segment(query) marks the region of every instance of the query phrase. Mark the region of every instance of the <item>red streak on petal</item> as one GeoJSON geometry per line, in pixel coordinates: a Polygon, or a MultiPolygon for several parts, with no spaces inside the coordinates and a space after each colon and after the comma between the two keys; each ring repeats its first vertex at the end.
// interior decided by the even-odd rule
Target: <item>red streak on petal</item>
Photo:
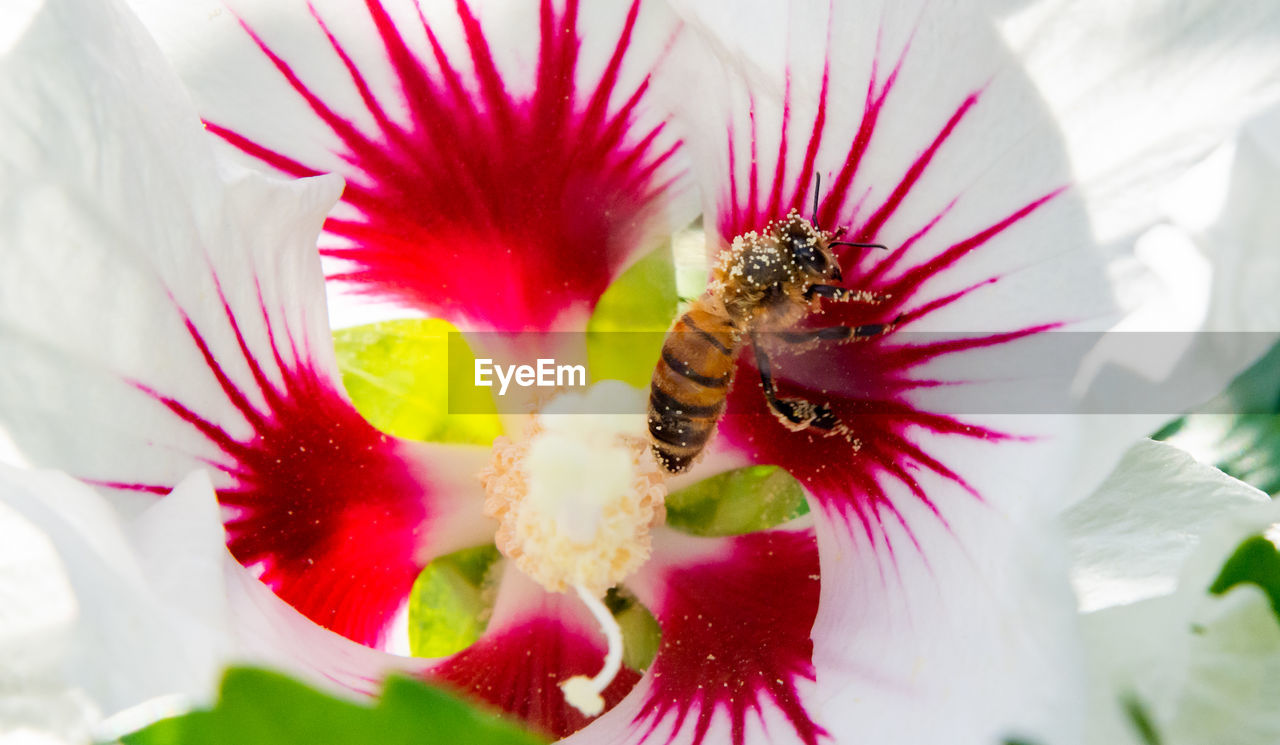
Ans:
{"type": "Polygon", "coordinates": [[[865,241],[870,239],[862,236],[874,236],[901,205],[912,188],[923,174],[941,147],[953,133],[965,116],[978,102],[979,93],[972,93],[963,101],[923,153],[914,161],[890,195],[881,206],[855,234],[855,241],[865,241]]]}
{"type": "Polygon", "coordinates": [[[141,484],[128,482],[90,479],[81,479],[87,483],[102,487],[147,493],[158,495],[167,495],[173,488],[166,486],[141,484]]]}
{"type": "MultiPolygon", "coordinates": [[[[904,57],[900,58],[879,92],[876,91],[877,79],[876,75],[877,67],[873,64],[864,107],[864,115],[852,143],[844,163],[833,182],[831,192],[823,199],[823,206],[828,211],[819,213],[825,226],[837,220],[839,210],[844,201],[843,195],[850,187],[870,143],[883,106],[895,84],[904,57]]],[[[820,116],[825,117],[825,96],[820,116]]],[[[816,132],[815,136],[820,137],[820,132],[816,132]]]]}
{"type": "MultiPolygon", "coordinates": [[[[748,712],[760,713],[765,705],[777,708],[786,718],[800,742],[813,745],[827,733],[814,722],[802,703],[797,688],[798,680],[814,680],[810,632],[817,611],[820,585],[817,547],[811,532],[772,531],[735,537],[727,558],[678,566],[665,572],[663,593],[654,611],[662,627],[662,640],[650,672],[653,681],[636,723],[648,723],[647,736],[668,719],[674,719],[673,737],[694,716],[693,743],[699,745],[718,716],[728,719],[733,745],[743,744],[748,712]]],[[[770,740],[791,741],[792,733],[769,732],[770,740]]]]}
{"type": "MultiPolygon", "coordinates": [[[[432,671],[431,679],[459,687],[463,693],[483,700],[552,736],[562,738],[587,725],[591,720],[566,703],[558,684],[576,675],[594,676],[603,663],[605,648],[599,641],[567,627],[556,618],[538,617],[514,625],[496,634],[485,636],[432,671]]],[[[623,667],[603,693],[607,709],[614,707],[641,678],[636,671],[623,667]]]]}
{"type": "MultiPolygon", "coordinates": [[[[818,150],[826,123],[826,116],[825,107],[821,107],[816,116],[802,162],[801,173],[812,173],[815,168],[818,150]]],[[[830,91],[830,73],[829,59],[824,68],[819,100],[826,101],[830,91]]],[[[792,202],[804,203],[809,201],[808,196],[809,185],[807,181],[797,184],[798,193],[793,196],[792,202]]],[[[819,225],[825,224],[823,220],[822,208],[825,200],[821,200],[816,213],[810,217],[817,220],[819,225]]]]}
{"type": "Polygon", "coordinates": [[[210,132],[222,138],[235,147],[285,173],[297,177],[302,178],[320,175],[321,171],[310,168],[277,152],[248,140],[232,131],[211,122],[205,122],[205,128],[210,132]]]}
{"type": "MultiPolygon", "coordinates": [[[[785,105],[783,109],[778,159],[783,162],[787,160],[790,114],[791,114],[790,103],[792,90],[790,77],[787,78],[784,94],[785,105]]],[[[771,187],[766,210],[771,213],[775,213],[781,209],[783,196],[784,173],[783,169],[776,169],[771,187]]],[[[824,80],[828,77],[824,74],[824,80]]]]}
{"type": "MultiPolygon", "coordinates": [[[[136,385],[202,434],[226,456],[223,463],[210,463],[227,477],[217,491],[220,503],[232,512],[226,522],[229,550],[243,565],[261,567],[261,580],[310,619],[355,641],[376,647],[422,568],[419,538],[428,523],[429,488],[411,473],[397,451],[395,442],[369,425],[335,387],[333,381],[299,356],[291,340],[290,348],[298,362],[287,365],[272,333],[272,357],[282,382],[272,383],[261,361],[252,354],[234,314],[223,297],[223,310],[265,405],[256,407],[228,374],[195,323],[186,318],[188,333],[225,396],[253,428],[253,434],[241,439],[177,399],[141,385],[136,385]]],[[[113,487],[165,494],[173,485],[111,483],[113,487]]]]}
{"type": "MultiPolygon", "coordinates": [[[[647,76],[628,92],[620,82],[623,59],[630,53],[642,3],[633,0],[609,61],[593,85],[579,78],[578,0],[570,0],[558,11],[550,0],[541,0],[539,20],[540,45],[535,90],[524,97],[510,92],[479,20],[465,0],[456,1],[470,65],[451,60],[424,17],[422,24],[437,72],[432,74],[378,0],[366,0],[365,4],[399,88],[400,101],[380,103],[352,57],[313,9],[313,15],[375,122],[370,132],[330,106],[295,70],[246,24],[246,30],[279,73],[342,144],[339,154],[350,166],[343,200],[356,210],[356,218],[329,219],[326,255],[350,261],[354,267],[332,276],[371,296],[397,301],[430,313],[502,329],[549,329],[569,307],[590,308],[646,237],[650,221],[675,177],[661,175],[680,145],[659,146],[662,124],[638,131],[635,124],[649,92],[647,76]],[[387,113],[393,105],[407,112],[408,122],[396,123],[387,113]]],[[[316,172],[318,167],[256,142],[228,126],[210,125],[208,129],[248,154],[291,175],[316,172]]]]}
{"type": "Polygon", "coordinates": [[[936,298],[922,305],[916,306],[902,315],[902,325],[918,319],[947,306],[957,301],[985,285],[997,283],[997,278],[989,278],[942,297],[936,298]]]}
{"type": "Polygon", "coordinates": [[[1008,332],[914,344],[883,350],[880,358],[890,367],[908,368],[922,364],[930,360],[947,355],[1004,344],[1033,335],[1050,331],[1062,325],[1057,323],[1039,325],[1008,332]]]}
{"type": "Polygon", "coordinates": [[[902,307],[903,299],[913,296],[920,287],[932,277],[953,266],[973,250],[982,246],[1011,226],[1019,222],[1063,192],[1060,188],[1048,194],[1031,201],[1005,218],[984,229],[976,234],[949,247],[934,257],[908,270],[901,276],[878,287],[882,291],[890,294],[899,299],[894,307],[902,307]]]}

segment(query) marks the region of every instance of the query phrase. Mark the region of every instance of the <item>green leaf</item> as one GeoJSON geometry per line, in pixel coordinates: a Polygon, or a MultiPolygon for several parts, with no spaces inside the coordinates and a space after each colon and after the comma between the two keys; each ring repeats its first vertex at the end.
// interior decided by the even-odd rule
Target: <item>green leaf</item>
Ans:
{"type": "Polygon", "coordinates": [[[643,258],[629,268],[610,285],[601,297],[588,323],[587,349],[588,363],[592,381],[616,379],[641,388],[648,388],[665,336],[675,316],[678,300],[670,246],[664,246],[643,258]]]}
{"type": "Polygon", "coordinates": [[[623,637],[623,664],[632,669],[640,671],[646,670],[656,656],[661,637],[660,626],[650,611],[625,589],[615,587],[608,590],[604,602],[614,616],[621,629],[623,637]]]}
{"type": "Polygon", "coordinates": [[[1202,459],[1213,463],[1221,470],[1274,496],[1280,493],[1280,343],[1234,380],[1224,392],[1201,408],[1202,413],[1195,413],[1174,420],[1153,435],[1153,439],[1163,439],[1194,453],[1202,459]]]}
{"type": "Polygon", "coordinates": [[[768,529],[807,513],[808,508],[801,485],[783,469],[775,466],[754,466],[722,473],[670,494],[666,500],[668,525],[696,535],[711,536],[734,535],[768,529]]]}
{"type": "Polygon", "coordinates": [[[1242,542],[1225,563],[1219,575],[1209,589],[1212,594],[1221,595],[1239,584],[1253,584],[1261,588],[1268,598],[1278,620],[1280,620],[1280,551],[1269,539],[1262,535],[1255,535],[1242,542]]]}
{"type": "Polygon", "coordinates": [[[547,741],[498,716],[477,708],[450,693],[407,678],[388,679],[380,699],[371,707],[331,697],[275,672],[249,668],[232,668],[224,675],[217,707],[158,722],[120,740],[127,745],[292,745],[423,745],[465,743],[469,745],[534,745],[547,741]]]}
{"type": "Polygon", "coordinates": [[[494,546],[482,546],[456,552],[436,559],[425,567],[415,582],[410,594],[408,624],[410,648],[413,655],[423,657],[440,657],[458,652],[476,641],[485,629],[494,599],[494,587],[488,572],[500,556],[494,546]]]}
{"type": "Polygon", "coordinates": [[[443,320],[412,319],[391,321],[339,330],[334,333],[335,350],[344,385],[356,408],[371,424],[387,434],[413,440],[489,445],[502,430],[493,401],[481,391],[467,394],[483,396],[483,400],[467,401],[463,411],[480,413],[450,414],[448,396],[448,336],[457,329],[443,320]]]}

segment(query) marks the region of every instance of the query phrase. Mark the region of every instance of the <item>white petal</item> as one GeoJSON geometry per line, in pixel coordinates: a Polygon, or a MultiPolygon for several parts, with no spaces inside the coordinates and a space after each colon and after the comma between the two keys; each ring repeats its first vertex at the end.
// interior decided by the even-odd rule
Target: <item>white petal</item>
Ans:
{"type": "Polygon", "coordinates": [[[7,742],[24,731],[33,739],[39,731],[57,742],[87,740],[92,722],[100,715],[96,707],[81,692],[70,689],[59,677],[61,661],[73,644],[77,611],[76,598],[55,548],[41,531],[5,504],[13,488],[6,478],[7,471],[0,475],[0,661],[0,673],[5,691],[0,697],[0,740],[7,742]]]}
{"type": "Polygon", "coordinates": [[[245,174],[222,176],[180,86],[139,26],[112,3],[49,1],[4,61],[0,85],[0,244],[0,415],[31,460],[56,464],[83,477],[112,482],[170,484],[220,454],[192,426],[182,422],[156,398],[169,396],[232,433],[246,435],[249,427],[220,385],[184,322],[188,317],[230,380],[260,406],[246,356],[263,360],[268,378],[278,381],[271,336],[286,361],[305,354],[326,372],[332,370],[319,272],[312,255],[315,233],[341,185],[335,178],[284,184],[245,174]],[[240,324],[250,355],[241,353],[231,326],[232,317],[240,324]],[[219,300],[219,279],[230,311],[219,300]]]}
{"type": "Polygon", "coordinates": [[[1102,0],[1044,0],[1032,3],[1005,19],[1003,29],[1061,123],[1073,166],[1082,184],[1098,235],[1104,241],[1131,238],[1160,217],[1160,196],[1177,175],[1235,133],[1236,127],[1280,96],[1280,57],[1273,42],[1280,25],[1280,13],[1274,5],[1243,0],[1190,0],[1173,4],[1159,0],[1113,3],[1102,0]]]}
{"type": "Polygon", "coordinates": [[[206,476],[194,475],[158,506],[173,523],[158,524],[153,516],[144,516],[131,526],[122,524],[110,506],[90,488],[57,473],[4,470],[0,475],[3,502],[42,530],[55,548],[74,596],[75,612],[71,636],[57,663],[58,679],[69,687],[84,689],[107,716],[160,695],[181,694],[196,702],[211,700],[230,639],[221,575],[228,561],[215,501],[206,476]],[[143,539],[143,548],[134,548],[130,533],[143,539]]]}
{"type": "MultiPolygon", "coordinates": [[[[0,502],[0,633],[0,655],[5,661],[4,670],[12,676],[49,669],[61,652],[62,639],[72,626],[76,612],[75,598],[54,548],[40,531],[0,502]]],[[[6,494],[10,488],[6,481],[6,494]]]]}
{"type": "Polygon", "coordinates": [[[415,674],[430,668],[432,661],[386,653],[352,641],[313,622],[282,600],[256,578],[251,571],[232,561],[228,568],[228,602],[231,609],[237,646],[237,661],[250,664],[267,664],[281,668],[335,694],[352,697],[358,694],[373,696],[381,690],[383,679],[391,672],[415,674]]]}
{"type": "Polygon", "coordinates": [[[1179,237],[1183,245],[1192,246],[1198,260],[1206,265],[1197,272],[1211,293],[1202,327],[1214,333],[1200,337],[1181,363],[1177,376],[1164,386],[1195,391],[1194,375],[1206,383],[1217,382],[1216,395],[1231,377],[1257,359],[1276,341],[1280,310],[1272,282],[1280,269],[1273,243],[1280,222],[1272,206],[1280,195],[1280,108],[1274,108],[1247,124],[1239,138],[1183,177],[1177,186],[1177,196],[1165,203],[1174,226],[1165,226],[1161,232],[1179,237]],[[1205,192],[1218,198],[1207,198],[1205,192]]]}
{"type": "Polygon", "coordinates": [[[1231,162],[1228,193],[1216,217],[1197,237],[1200,248],[1211,259],[1214,294],[1209,321],[1211,329],[1232,331],[1273,331],[1280,326],[1280,303],[1274,291],[1274,278],[1280,274],[1280,259],[1274,249],[1276,236],[1280,230],[1280,217],[1272,207],[1280,195],[1280,108],[1272,111],[1250,123],[1237,141],[1231,162]]]}
{"type": "Polygon", "coordinates": [[[5,23],[0,28],[0,55],[6,53],[16,40],[20,38],[25,32],[28,25],[42,4],[42,0],[14,0],[6,5],[4,19],[5,23]]]}
{"type": "MultiPolygon", "coordinates": [[[[981,501],[950,480],[924,473],[921,483],[941,512],[941,520],[904,493],[892,494],[910,534],[885,515],[875,539],[829,519],[817,521],[822,563],[822,601],[814,631],[818,695],[826,700],[821,721],[839,741],[985,743],[1021,738],[1038,744],[1079,742],[1084,702],[1084,672],[1060,538],[1035,504],[1059,477],[1060,461],[1033,446],[1009,444],[995,449],[1005,472],[971,482],[981,501]]],[[[994,456],[971,444],[961,463],[994,456]]]]}
{"type": "MultiPolygon", "coordinates": [[[[1214,209],[1208,225],[1197,227],[1161,224],[1143,234],[1136,243],[1138,254],[1157,266],[1158,284],[1137,310],[1111,331],[1091,353],[1090,365],[1080,374],[1080,383],[1087,379],[1089,407],[1100,414],[1085,418],[1087,452],[1074,478],[1074,493],[1082,497],[1091,493],[1112,468],[1128,443],[1150,434],[1182,412],[1200,409],[1223,413],[1257,413],[1241,410],[1237,401],[1214,399],[1237,375],[1264,354],[1276,340],[1276,319],[1280,314],[1272,286],[1275,275],[1272,243],[1275,219],[1271,205],[1280,188],[1280,173],[1258,140],[1265,130],[1253,129],[1238,145],[1223,149],[1223,156],[1239,152],[1233,167],[1231,192],[1214,209]]],[[[1214,437],[1225,417],[1198,417],[1171,440],[1183,447],[1198,448],[1197,435],[1214,437]]],[[[1200,166],[1187,179],[1201,179],[1200,166]]]]}
{"type": "MultiPolygon", "coordinates": [[[[159,716],[212,702],[223,668],[232,662],[273,665],[341,694],[376,693],[388,671],[416,672],[430,663],[377,652],[316,625],[281,600],[231,557],[225,547],[217,503],[207,477],[197,473],[132,521],[122,522],[109,504],[89,488],[57,473],[0,470],[0,504],[15,510],[45,533],[57,558],[32,553],[20,568],[7,561],[0,588],[6,596],[20,591],[31,618],[5,619],[3,643],[8,653],[12,643],[43,644],[29,659],[43,662],[43,677],[28,675],[35,686],[19,691],[30,697],[46,689],[59,695],[41,700],[64,707],[82,691],[87,694],[86,726],[100,712],[109,719],[99,724],[98,737],[115,736],[159,716]],[[15,570],[34,565],[42,573],[24,577],[15,570]],[[47,578],[38,597],[33,582],[47,578]]],[[[22,674],[23,657],[6,655],[5,672],[22,674]]],[[[15,544],[15,548],[39,542],[39,537],[15,544]]],[[[0,524],[10,536],[10,522],[0,524]]]]}
{"type": "MultiPolygon", "coordinates": [[[[1103,342],[1110,345],[1107,364],[1113,366],[1092,382],[1094,398],[1120,410],[1159,397],[1163,405],[1146,407],[1145,416],[1089,417],[1091,447],[1119,452],[1107,444],[1154,432],[1172,416],[1200,405],[1222,391],[1232,378],[1264,353],[1275,341],[1280,312],[1273,281],[1280,269],[1273,243],[1280,226],[1273,206],[1280,195],[1280,109],[1251,120],[1240,137],[1182,176],[1162,204],[1173,224],[1161,224],[1143,234],[1136,245],[1140,257],[1154,264],[1161,279],[1148,301],[1113,331],[1119,332],[1103,342]],[[1184,333],[1188,329],[1203,329],[1212,333],[1184,333]]],[[[1173,440],[1184,447],[1195,448],[1197,431],[1213,438],[1219,420],[1198,418],[1195,431],[1184,430],[1173,440]]],[[[1097,457],[1077,479],[1088,488],[1077,490],[1083,495],[1094,490],[1088,479],[1110,463],[1097,457]]],[[[1238,402],[1221,400],[1226,412],[1249,413],[1230,408],[1238,402]]]]}
{"type": "Polygon", "coordinates": [[[1072,580],[1080,600],[1081,610],[1086,612],[1172,593],[1185,561],[1213,525],[1212,515],[1270,503],[1266,495],[1212,468],[1197,464],[1192,457],[1171,445],[1144,440],[1131,448],[1114,471],[1092,496],[1068,509],[1062,517],[1072,551],[1072,580]]]}

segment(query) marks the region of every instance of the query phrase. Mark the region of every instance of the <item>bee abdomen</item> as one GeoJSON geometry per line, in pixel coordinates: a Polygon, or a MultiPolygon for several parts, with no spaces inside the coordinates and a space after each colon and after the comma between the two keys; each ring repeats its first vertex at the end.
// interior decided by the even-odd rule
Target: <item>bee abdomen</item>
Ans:
{"type": "Polygon", "coordinates": [[[724,408],[734,369],[733,357],[739,345],[737,331],[728,319],[696,305],[676,322],[666,339],[651,384],[648,421],[654,452],[666,470],[676,473],[686,470],[708,441],[724,408]]]}

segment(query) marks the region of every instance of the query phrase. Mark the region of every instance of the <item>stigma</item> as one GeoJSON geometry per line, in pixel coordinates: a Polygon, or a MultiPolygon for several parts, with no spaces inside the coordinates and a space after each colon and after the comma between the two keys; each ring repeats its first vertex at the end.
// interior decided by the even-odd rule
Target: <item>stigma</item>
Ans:
{"type": "Polygon", "coordinates": [[[486,495],[484,513],[500,522],[495,541],[500,552],[551,593],[574,590],[601,625],[609,646],[602,670],[594,677],[577,676],[560,684],[568,702],[590,717],[603,711],[601,694],[619,670],[622,650],[621,631],[600,598],[645,563],[651,552],[651,531],[665,521],[665,476],[650,451],[642,392],[618,382],[606,380],[583,393],[562,394],[534,416],[525,434],[517,440],[501,437],[496,440],[491,460],[480,476],[486,495]]]}

